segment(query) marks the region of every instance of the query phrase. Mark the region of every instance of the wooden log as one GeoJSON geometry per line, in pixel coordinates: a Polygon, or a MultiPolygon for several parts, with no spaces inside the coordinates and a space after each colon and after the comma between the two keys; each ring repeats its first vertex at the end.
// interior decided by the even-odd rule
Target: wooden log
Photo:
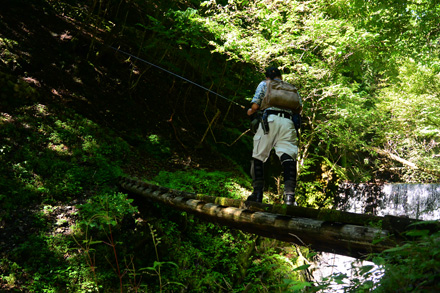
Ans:
{"type": "MultiPolygon", "coordinates": [[[[269,205],[257,204],[246,204],[239,200],[215,198],[212,202],[208,202],[206,196],[199,196],[203,199],[198,199],[196,194],[173,190],[153,185],[127,178],[121,178],[120,187],[130,192],[167,205],[176,209],[192,213],[206,220],[218,223],[233,228],[263,236],[310,247],[315,250],[335,253],[360,258],[366,257],[369,253],[378,252],[394,247],[403,240],[398,235],[391,233],[404,229],[411,221],[404,221],[400,228],[389,230],[374,226],[363,225],[359,220],[357,224],[353,223],[356,214],[343,212],[333,213],[298,207],[284,207],[284,214],[268,212],[268,210],[275,209],[269,205]],[[218,201],[229,205],[214,203],[218,201]],[[311,215],[311,217],[304,217],[304,215],[311,215]],[[344,223],[343,219],[350,219],[344,223]]],[[[387,222],[385,218],[362,215],[358,215],[361,220],[368,219],[380,223],[387,222]]],[[[276,207],[275,210],[281,211],[281,207],[276,207]]]]}

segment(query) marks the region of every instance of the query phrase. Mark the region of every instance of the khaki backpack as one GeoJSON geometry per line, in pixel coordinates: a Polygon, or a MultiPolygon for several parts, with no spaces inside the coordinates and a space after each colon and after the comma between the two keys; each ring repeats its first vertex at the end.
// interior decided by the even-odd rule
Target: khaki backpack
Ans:
{"type": "Polygon", "coordinates": [[[279,80],[267,80],[267,89],[266,94],[261,103],[260,109],[263,110],[270,107],[275,107],[283,109],[287,109],[291,110],[295,113],[299,113],[301,109],[300,97],[297,91],[296,87],[286,82],[279,80]]]}

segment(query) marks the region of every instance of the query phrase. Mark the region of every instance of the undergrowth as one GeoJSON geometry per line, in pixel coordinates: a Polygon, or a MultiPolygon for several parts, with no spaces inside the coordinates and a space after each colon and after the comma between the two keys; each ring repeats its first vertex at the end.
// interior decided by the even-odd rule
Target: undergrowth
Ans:
{"type": "Polygon", "coordinates": [[[157,184],[162,186],[185,191],[205,194],[215,196],[226,197],[230,198],[241,199],[247,191],[242,186],[249,186],[249,183],[229,172],[215,171],[210,172],[203,170],[194,169],[194,170],[170,172],[168,171],[161,171],[152,181],[157,184]]]}
{"type": "MultiPolygon", "coordinates": [[[[2,227],[9,227],[16,218],[23,219],[23,233],[15,233],[12,240],[1,243],[0,284],[3,288],[42,292],[58,292],[65,289],[70,292],[123,291],[156,292],[221,290],[241,292],[247,285],[264,291],[270,288],[284,288],[288,283],[281,280],[296,280],[300,275],[296,270],[296,257],[288,244],[261,239],[249,234],[201,221],[190,215],[155,204],[140,212],[134,202],[116,189],[115,180],[123,174],[122,167],[136,158],[129,144],[109,130],[71,110],[40,101],[37,92],[28,85],[9,75],[2,75],[6,92],[0,117],[0,138],[2,142],[0,152],[0,198],[2,227]],[[79,209],[72,215],[78,218],[70,224],[58,210],[72,204],[79,209]]],[[[210,172],[203,170],[170,172],[162,171],[153,180],[159,184],[181,190],[242,199],[247,181],[227,172],[210,172]]],[[[167,142],[151,134],[144,148],[157,159],[167,158],[170,153],[167,142]]]]}

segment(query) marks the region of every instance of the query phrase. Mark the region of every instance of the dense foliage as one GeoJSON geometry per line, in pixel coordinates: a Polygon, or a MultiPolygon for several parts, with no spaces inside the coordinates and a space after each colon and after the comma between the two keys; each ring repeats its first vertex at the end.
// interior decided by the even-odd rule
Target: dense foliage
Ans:
{"type": "MultiPolygon", "coordinates": [[[[247,173],[252,139],[243,107],[247,107],[266,65],[277,65],[283,70],[284,78],[298,87],[305,102],[299,158],[299,204],[312,207],[330,207],[339,182],[345,180],[359,182],[375,181],[437,182],[440,172],[440,111],[437,106],[440,101],[440,4],[427,0],[364,1],[355,0],[277,1],[256,0],[164,1],[134,0],[36,0],[31,4],[23,0],[7,0],[0,16],[0,289],[36,292],[113,292],[216,292],[326,292],[337,282],[349,291],[438,291],[439,273],[438,234],[420,229],[409,234],[414,241],[370,257],[377,267],[362,266],[355,271],[357,278],[339,275],[315,282],[310,276],[314,254],[306,248],[264,238],[204,222],[192,216],[119,192],[116,182],[119,175],[135,176],[168,187],[223,197],[244,198],[249,194],[250,179],[247,173]],[[378,272],[384,277],[373,281],[367,279],[378,272]]],[[[282,189],[279,178],[271,178],[269,202],[277,201],[282,189]]],[[[277,177],[278,160],[271,158],[272,176],[277,177]]]]}
{"type": "MultiPolygon", "coordinates": [[[[213,51],[226,55],[232,60],[253,64],[260,71],[268,65],[276,65],[282,68],[285,74],[285,79],[299,86],[305,101],[305,120],[300,157],[301,166],[328,165],[339,178],[366,181],[379,177],[385,167],[389,170],[395,163],[385,163],[370,150],[376,146],[427,169],[438,170],[438,125],[436,107],[438,101],[439,67],[439,31],[434,24],[439,7],[429,1],[395,1],[393,5],[384,2],[344,1],[282,1],[229,1],[226,6],[213,1],[204,1],[199,11],[189,8],[173,20],[171,30],[179,30],[186,25],[196,29],[196,35],[191,31],[178,37],[188,38],[188,33],[198,40],[197,34],[206,30],[206,38],[213,51]]],[[[417,181],[438,179],[414,172],[405,168],[393,180],[417,181]]]]}
{"type": "MultiPolygon", "coordinates": [[[[227,56],[229,63],[248,64],[260,72],[269,65],[276,65],[283,69],[285,79],[299,87],[305,101],[301,150],[299,160],[302,167],[301,178],[307,182],[317,182],[322,178],[328,178],[320,183],[304,186],[305,201],[313,194],[332,192],[334,183],[342,179],[365,182],[380,179],[409,182],[436,181],[439,175],[438,146],[439,140],[437,114],[439,71],[439,31],[435,24],[439,7],[429,1],[394,1],[393,5],[380,1],[376,3],[342,0],[338,1],[227,1],[202,1],[199,8],[169,9],[162,18],[149,17],[149,21],[142,26],[155,32],[154,37],[179,44],[180,49],[210,48],[212,52],[227,56]],[[394,156],[403,160],[396,161],[394,156]]],[[[239,88],[241,95],[249,100],[252,94],[253,87],[242,89],[241,84],[248,84],[249,72],[243,69],[234,71],[234,85],[225,88],[239,88]]],[[[252,83],[256,85],[262,74],[253,74],[252,83]]],[[[219,74],[213,69],[209,74],[219,74]]]]}

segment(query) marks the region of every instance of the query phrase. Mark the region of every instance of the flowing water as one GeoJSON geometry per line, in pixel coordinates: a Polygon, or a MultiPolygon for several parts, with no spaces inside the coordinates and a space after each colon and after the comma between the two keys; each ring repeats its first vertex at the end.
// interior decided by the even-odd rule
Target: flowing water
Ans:
{"type": "MultiPolygon", "coordinates": [[[[389,215],[406,217],[423,220],[436,220],[440,219],[440,184],[409,184],[405,183],[389,184],[362,184],[346,183],[340,187],[336,201],[336,206],[338,210],[363,214],[367,213],[379,216],[389,215]]],[[[360,277],[353,275],[358,271],[354,268],[368,265],[372,265],[374,273],[370,276],[369,280],[378,281],[384,272],[370,261],[360,261],[353,258],[329,253],[321,253],[314,276],[316,280],[321,281],[325,278],[337,273],[347,275],[349,279],[358,278],[360,277]]],[[[334,292],[344,292],[344,286],[339,284],[333,284],[330,289],[334,292]]]]}
{"type": "Polygon", "coordinates": [[[373,184],[345,184],[341,188],[337,198],[337,209],[357,213],[371,213],[379,216],[392,215],[424,220],[433,220],[440,219],[440,184],[416,184],[398,183],[396,184],[385,184],[381,185],[373,184]]]}

